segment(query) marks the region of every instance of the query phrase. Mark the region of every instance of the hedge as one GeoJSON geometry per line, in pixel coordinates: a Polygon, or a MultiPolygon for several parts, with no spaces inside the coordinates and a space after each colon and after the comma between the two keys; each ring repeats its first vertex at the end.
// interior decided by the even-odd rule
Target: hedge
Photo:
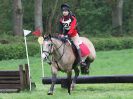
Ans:
{"type": "MultiPolygon", "coordinates": [[[[96,51],[107,50],[117,50],[126,49],[133,48],[133,38],[129,37],[125,38],[127,37],[122,37],[124,38],[92,38],[91,40],[93,43],[96,49],[96,51]]],[[[25,46],[23,42],[21,43],[5,44],[0,44],[0,60],[7,59],[17,59],[24,58],[26,57],[25,50],[25,46]]],[[[39,44],[33,42],[28,44],[29,56],[33,56],[40,53],[40,49],[39,44]]]]}
{"type": "MultiPolygon", "coordinates": [[[[24,43],[15,43],[13,44],[0,44],[0,60],[7,59],[21,59],[26,57],[26,54],[25,47],[24,43]]],[[[33,56],[37,54],[37,52],[38,54],[40,50],[39,49],[39,45],[38,44],[30,43],[29,45],[28,43],[28,48],[29,56],[33,56]]]]}
{"type": "Polygon", "coordinates": [[[93,42],[93,43],[97,51],[106,50],[115,50],[128,49],[133,48],[133,38],[126,37],[128,38],[125,37],[123,38],[99,38],[90,40],[93,42]]]}

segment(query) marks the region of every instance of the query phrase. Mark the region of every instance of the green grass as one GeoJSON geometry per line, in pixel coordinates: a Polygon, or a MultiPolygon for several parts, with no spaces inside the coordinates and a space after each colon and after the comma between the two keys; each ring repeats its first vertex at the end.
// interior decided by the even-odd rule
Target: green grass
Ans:
{"type": "MultiPolygon", "coordinates": [[[[41,65],[40,58],[38,57],[30,57],[31,72],[32,76],[32,80],[35,81],[37,88],[31,92],[23,91],[20,93],[4,94],[0,94],[0,99],[54,99],[79,99],[123,99],[132,99],[133,97],[132,92],[133,94],[133,84],[95,84],[77,85],[74,91],[72,91],[72,95],[70,97],[68,94],[66,89],[62,89],[61,90],[60,85],[56,85],[55,92],[53,96],[47,96],[46,94],[50,86],[51,85],[42,85],[41,82],[41,65]]],[[[125,74],[133,74],[133,58],[133,49],[127,49],[129,50],[111,51],[103,51],[97,52],[97,58],[93,64],[91,66],[91,70],[90,75],[106,75],[125,74]]],[[[18,69],[18,65],[26,63],[26,59],[21,59],[17,60],[1,61],[0,62],[0,70],[14,69],[18,69]]],[[[50,73],[50,66],[45,63],[44,66],[45,75],[47,76],[51,76],[50,73]]],[[[63,76],[66,74],[62,73],[59,73],[59,76],[63,76]]]]}

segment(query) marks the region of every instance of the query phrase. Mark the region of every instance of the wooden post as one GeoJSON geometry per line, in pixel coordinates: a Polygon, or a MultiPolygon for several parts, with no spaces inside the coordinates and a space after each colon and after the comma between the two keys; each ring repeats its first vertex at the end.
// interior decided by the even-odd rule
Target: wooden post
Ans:
{"type": "Polygon", "coordinates": [[[29,75],[29,71],[28,64],[25,64],[25,74],[26,78],[25,76],[26,80],[26,89],[29,89],[30,87],[30,82],[29,75]]]}
{"type": "Polygon", "coordinates": [[[19,70],[20,78],[20,82],[21,90],[25,89],[24,88],[24,76],[23,69],[23,65],[19,65],[19,70]]]}

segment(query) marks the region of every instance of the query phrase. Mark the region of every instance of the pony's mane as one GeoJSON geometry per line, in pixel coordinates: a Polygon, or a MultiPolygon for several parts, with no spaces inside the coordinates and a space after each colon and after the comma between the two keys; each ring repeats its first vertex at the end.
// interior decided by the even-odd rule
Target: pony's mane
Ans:
{"type": "Polygon", "coordinates": [[[53,35],[50,37],[60,40],[61,37],[58,35],[53,35]]]}
{"type": "Polygon", "coordinates": [[[58,33],[58,35],[52,35],[51,37],[61,41],[64,42],[66,41],[63,36],[62,38],[58,33]]]}
{"type": "Polygon", "coordinates": [[[55,34],[57,35],[48,35],[43,39],[50,40],[52,38],[53,38],[65,43],[66,41],[67,40],[63,38],[65,37],[63,37],[59,34],[55,34]]]}

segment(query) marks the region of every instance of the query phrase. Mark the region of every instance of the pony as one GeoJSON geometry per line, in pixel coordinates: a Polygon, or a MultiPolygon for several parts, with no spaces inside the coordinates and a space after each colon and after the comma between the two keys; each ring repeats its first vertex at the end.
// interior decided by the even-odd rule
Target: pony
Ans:
{"type": "MultiPolygon", "coordinates": [[[[78,65],[79,61],[75,61],[78,60],[76,55],[74,51],[73,50],[72,45],[63,41],[61,38],[62,37],[53,36],[49,35],[44,37],[43,46],[43,52],[42,57],[44,60],[48,60],[50,61],[51,67],[52,79],[52,83],[50,88],[47,94],[49,95],[53,95],[55,83],[56,83],[57,76],[57,72],[60,71],[65,72],[67,75],[67,79],[68,93],[71,94],[71,90],[73,90],[76,83],[76,79],[78,78],[80,70],[79,69],[77,65],[78,65]],[[75,74],[75,75],[72,80],[72,70],[74,70],[75,74]],[[53,56],[52,57],[50,60],[49,57],[49,56],[53,56]]],[[[85,60],[87,64],[88,68],[89,71],[90,63],[91,63],[95,60],[96,56],[96,52],[94,47],[91,41],[85,37],[80,37],[81,39],[84,43],[89,48],[90,52],[89,56],[87,56],[86,60],[85,60]]]]}

